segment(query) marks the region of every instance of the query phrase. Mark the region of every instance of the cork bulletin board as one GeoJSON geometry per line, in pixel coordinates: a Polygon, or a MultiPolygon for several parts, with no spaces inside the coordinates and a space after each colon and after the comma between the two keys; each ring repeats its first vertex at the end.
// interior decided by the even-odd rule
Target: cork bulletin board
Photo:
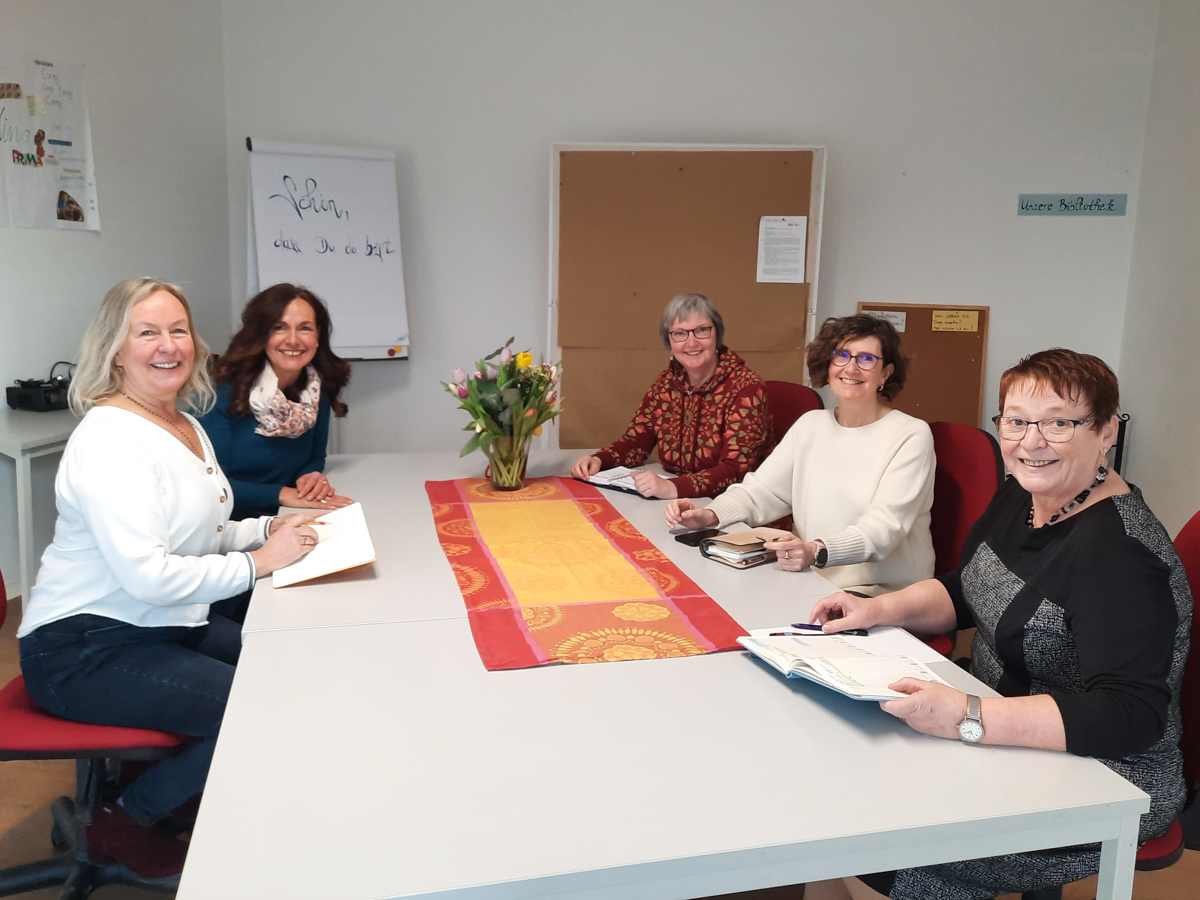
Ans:
{"type": "Polygon", "coordinates": [[[551,355],[563,358],[564,411],[559,421],[558,444],[565,449],[603,447],[623,433],[647,389],[671,359],[658,334],[663,307],[677,292],[703,293],[715,304],[726,324],[725,342],[765,379],[804,382],[803,350],[814,322],[824,158],[821,148],[742,148],[612,147],[597,149],[559,145],[554,148],[550,329],[551,355]],[[808,216],[804,283],[769,283],[755,281],[761,216],[808,216]]]}
{"type": "Polygon", "coordinates": [[[990,308],[983,306],[859,303],[857,312],[881,315],[898,325],[902,320],[901,345],[912,361],[905,387],[893,405],[909,414],[929,422],[946,421],[981,427],[984,404],[983,396],[990,308]]]}

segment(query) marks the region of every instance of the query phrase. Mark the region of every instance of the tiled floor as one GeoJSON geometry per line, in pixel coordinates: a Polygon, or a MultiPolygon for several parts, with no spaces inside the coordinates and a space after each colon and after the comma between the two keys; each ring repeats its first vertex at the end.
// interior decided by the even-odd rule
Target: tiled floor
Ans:
{"type": "MultiPolygon", "coordinates": [[[[37,860],[51,855],[49,803],[57,796],[74,793],[74,764],[69,761],[0,762],[0,868],[37,860]]],[[[1200,851],[1186,851],[1182,860],[1174,866],[1159,872],[1136,873],[1133,900],[1200,900],[1200,851]]],[[[0,632],[0,686],[19,674],[19,659],[15,634],[20,614],[20,604],[18,599],[9,608],[10,614],[0,632]]],[[[804,893],[801,885],[725,896],[739,900],[802,900],[804,893]]],[[[97,891],[93,896],[100,900],[150,900],[164,895],[125,887],[111,886],[97,891]]],[[[1095,896],[1095,878],[1069,885],[1064,892],[1064,900],[1092,900],[1095,896]]],[[[24,895],[32,900],[55,900],[59,894],[55,888],[24,895]]]]}

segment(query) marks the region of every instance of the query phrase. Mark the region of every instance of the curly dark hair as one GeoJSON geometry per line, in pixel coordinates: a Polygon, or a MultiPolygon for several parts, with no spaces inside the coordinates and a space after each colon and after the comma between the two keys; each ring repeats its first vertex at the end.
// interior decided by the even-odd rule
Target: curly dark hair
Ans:
{"type": "MultiPolygon", "coordinates": [[[[340,392],[350,381],[351,365],[330,350],[332,326],[329,314],[323,302],[308,289],[282,282],[265,289],[248,302],[242,314],[242,327],[231,340],[225,353],[221,355],[213,373],[216,383],[232,385],[230,412],[237,415],[250,415],[249,394],[266,363],[266,345],[273,326],[282,319],[288,305],[295,299],[305,300],[313,309],[318,330],[318,348],[311,364],[321,377],[323,391],[335,416],[345,416],[349,407],[339,399],[340,392]]],[[[303,390],[307,380],[307,375],[292,386],[296,393],[303,390]]]]}
{"type": "Polygon", "coordinates": [[[862,313],[844,317],[826,319],[816,337],[806,348],[806,360],[811,384],[815,387],[825,387],[828,383],[828,373],[833,353],[847,341],[875,336],[880,341],[883,364],[893,366],[892,374],[886,380],[880,393],[881,398],[891,401],[902,391],[911,360],[902,350],[899,336],[894,327],[886,320],[862,313]]]}

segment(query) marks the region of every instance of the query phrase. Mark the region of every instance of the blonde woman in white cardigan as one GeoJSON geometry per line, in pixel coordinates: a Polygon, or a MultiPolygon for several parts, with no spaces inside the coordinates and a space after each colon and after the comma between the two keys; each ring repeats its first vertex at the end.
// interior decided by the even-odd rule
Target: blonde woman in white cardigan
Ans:
{"type": "Polygon", "coordinates": [[[704,508],[687,499],[671,501],[665,511],[668,527],[711,528],[742,522],[756,526],[792,514],[794,536],[765,546],[776,551],[780,567],[793,572],[815,565],[837,587],[869,595],[902,588],[933,575],[934,553],[929,527],[933,493],[935,462],[932,435],[927,424],[890,407],[903,385],[908,365],[895,330],[888,322],[864,315],[827,320],[806,353],[810,379],[818,387],[828,384],[839,402],[835,409],[812,411],[802,416],[758,469],[704,508]]]}
{"type": "Polygon", "coordinates": [[[71,394],[72,407],[84,417],[67,444],[56,480],[57,519],[54,540],[46,551],[19,632],[22,668],[31,697],[52,714],[83,722],[174,731],[191,737],[174,755],[155,764],[126,786],[118,801],[101,803],[88,829],[88,847],[115,859],[140,878],[171,886],[180,877],[186,846],[151,827],[202,791],[241,645],[238,625],[209,612],[209,604],[250,589],[257,577],[295,561],[314,547],[317,535],[300,516],[229,521],[234,497],[201,425],[175,407],[180,397],[202,407],[214,396],[206,371],[208,348],[195,332],[190,307],[178,286],[140,277],[114,286],[85,335],[71,394]]]}

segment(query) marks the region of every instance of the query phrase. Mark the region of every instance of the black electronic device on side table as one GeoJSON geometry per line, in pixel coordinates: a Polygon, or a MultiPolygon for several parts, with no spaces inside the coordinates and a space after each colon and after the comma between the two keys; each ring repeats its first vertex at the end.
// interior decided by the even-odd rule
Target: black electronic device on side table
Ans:
{"type": "Polygon", "coordinates": [[[6,397],[8,405],[14,409],[32,411],[46,411],[59,410],[68,408],[68,390],[71,379],[69,372],[74,369],[74,363],[59,361],[52,366],[49,377],[45,380],[35,379],[17,379],[14,385],[6,388],[6,397]],[[67,375],[55,375],[55,370],[60,366],[67,366],[69,371],[67,375]]]}

